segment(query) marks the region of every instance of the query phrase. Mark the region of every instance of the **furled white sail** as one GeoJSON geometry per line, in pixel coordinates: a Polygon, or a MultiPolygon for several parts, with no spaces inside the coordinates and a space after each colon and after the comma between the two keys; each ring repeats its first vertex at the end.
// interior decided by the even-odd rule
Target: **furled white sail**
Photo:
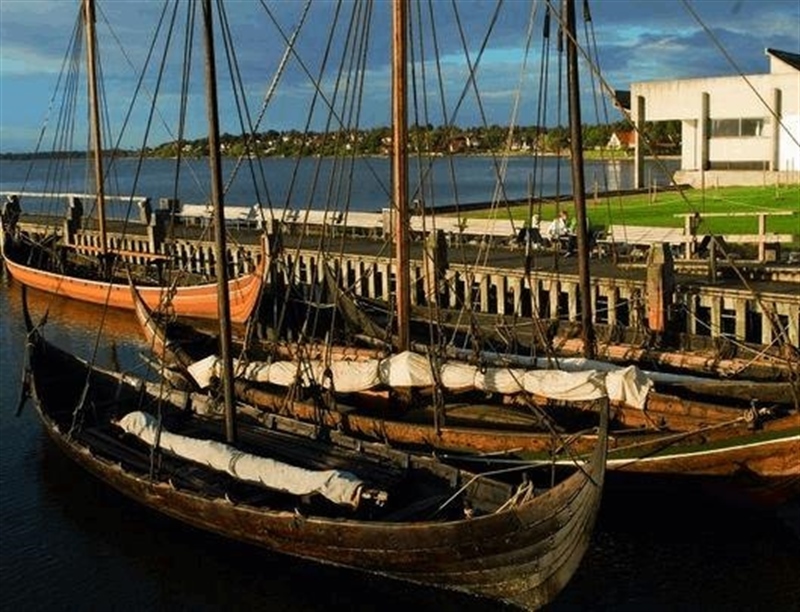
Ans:
{"type": "Polygon", "coordinates": [[[557,400],[572,401],[593,400],[608,396],[603,374],[592,370],[571,373],[558,370],[533,370],[526,372],[524,378],[525,390],[531,393],[557,400]]]}
{"type": "Polygon", "coordinates": [[[608,396],[618,402],[643,409],[646,403],[648,394],[654,385],[653,380],[641,370],[634,365],[607,372],[605,380],[608,396]]]}
{"type": "Polygon", "coordinates": [[[357,508],[364,482],[351,473],[340,470],[328,470],[312,471],[271,459],[239,451],[229,445],[211,440],[197,439],[172,433],[162,428],[159,433],[156,418],[146,412],[134,411],[124,416],[118,423],[123,430],[139,438],[148,444],[153,445],[157,437],[160,448],[181,457],[227,473],[236,478],[295,495],[320,494],[336,504],[357,508]]]}
{"type": "MultiPolygon", "coordinates": [[[[300,363],[289,361],[235,363],[236,376],[245,380],[282,386],[316,384],[344,393],[364,391],[381,386],[422,388],[433,386],[438,379],[444,388],[455,391],[473,389],[508,394],[527,392],[551,399],[565,401],[591,401],[607,397],[612,400],[640,408],[644,406],[653,382],[634,366],[619,369],[609,373],[590,370],[571,372],[560,370],[526,370],[521,368],[495,367],[482,368],[460,361],[445,361],[437,371],[428,356],[407,351],[386,358],[358,361],[339,361],[326,365],[323,361],[311,360],[300,363]]],[[[190,366],[189,371],[201,388],[207,387],[213,377],[219,376],[219,363],[216,356],[210,356],[190,366]]]]}

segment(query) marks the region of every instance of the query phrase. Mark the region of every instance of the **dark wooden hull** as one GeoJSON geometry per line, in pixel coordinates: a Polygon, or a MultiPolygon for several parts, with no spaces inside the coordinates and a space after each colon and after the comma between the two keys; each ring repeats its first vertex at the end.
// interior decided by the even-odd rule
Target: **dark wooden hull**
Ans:
{"type": "MultiPolygon", "coordinates": [[[[663,370],[730,378],[734,372],[739,378],[769,381],[794,381],[797,365],[797,353],[792,359],[769,351],[758,352],[754,350],[743,356],[727,357],[712,349],[689,351],[676,348],[651,346],[609,339],[597,342],[596,359],[624,365],[635,364],[645,369],[663,370]]],[[[534,350],[543,356],[549,354],[564,357],[580,357],[584,356],[583,341],[576,336],[577,332],[574,325],[548,320],[542,320],[540,330],[536,330],[537,320],[532,318],[522,319],[516,316],[489,314],[470,311],[470,321],[481,331],[482,341],[488,341],[494,346],[504,347],[511,352],[518,347],[525,347],[527,352],[534,350]],[[513,345],[509,345],[509,336],[513,337],[513,345]]],[[[381,300],[351,295],[334,286],[337,296],[337,303],[348,303],[348,308],[342,310],[346,317],[353,311],[363,310],[388,321],[387,304],[381,300]]],[[[464,314],[460,309],[438,308],[436,330],[448,339],[451,334],[466,334],[464,314]]],[[[430,334],[431,314],[429,307],[412,306],[412,313],[424,338],[430,334]]],[[[350,320],[354,327],[367,316],[360,312],[359,318],[350,320]]]]}
{"type": "MultiPolygon", "coordinates": [[[[759,422],[743,410],[652,392],[645,411],[615,405],[609,443],[609,471],[656,476],[684,477],[691,480],[712,477],[716,481],[728,479],[734,490],[739,485],[743,496],[779,503],[800,494],[800,413],[781,410],[778,416],[759,422]]],[[[563,434],[570,439],[569,447],[558,449],[549,433],[543,433],[540,424],[530,417],[509,415],[507,424],[503,424],[503,410],[497,406],[473,407],[469,416],[459,417],[452,411],[438,427],[434,427],[432,414],[425,420],[405,418],[392,408],[386,397],[374,395],[372,412],[347,408],[347,397],[339,401],[340,410],[324,410],[317,403],[297,400],[287,404],[280,392],[237,380],[235,387],[237,397],[267,412],[286,415],[372,440],[383,440],[397,446],[486,453],[512,453],[534,458],[558,456],[567,451],[589,453],[596,443],[595,433],[563,434]]],[[[188,376],[186,369],[194,360],[166,331],[139,300],[138,317],[144,335],[162,358],[188,376]]],[[[559,407],[552,409],[556,421],[559,407]]]]}
{"type": "Polygon", "coordinates": [[[696,485],[714,492],[723,492],[729,497],[766,506],[775,506],[800,498],[800,416],[796,415],[792,419],[775,425],[769,425],[758,431],[739,430],[739,437],[731,436],[721,444],[711,441],[705,441],[681,451],[654,452],[634,458],[616,458],[611,454],[607,469],[629,482],[660,478],[666,482],[682,475],[686,485],[696,485]]]}
{"type": "MultiPolygon", "coordinates": [[[[474,495],[476,508],[494,507],[493,511],[476,513],[473,518],[462,518],[399,520],[386,515],[374,519],[315,513],[301,505],[301,500],[272,507],[257,496],[236,496],[235,487],[210,478],[206,487],[204,471],[186,466],[149,477],[148,449],[139,449],[104,424],[104,418],[119,417],[126,408],[114,401],[138,403],[136,389],[97,369],[91,372],[86,420],[70,434],[74,409],[87,373],[85,364],[46,343],[34,331],[29,353],[32,388],[39,416],[48,434],[67,456],[95,476],[132,499],[184,523],[240,541],[327,564],[338,565],[401,580],[455,590],[509,602],[533,610],[551,601],[573,575],[588,545],[599,506],[605,470],[606,429],[601,429],[591,460],[556,485],[530,498],[512,501],[514,488],[486,477],[476,478],[427,456],[400,453],[381,445],[352,444],[349,450],[365,463],[367,455],[377,455],[382,466],[391,461],[405,480],[423,472],[449,483],[452,495],[474,495]],[[106,417],[98,416],[101,410],[109,410],[106,417]]],[[[275,435],[276,421],[269,430],[263,426],[253,429],[261,437],[275,435]]],[[[187,414],[179,422],[192,424],[194,417],[187,414]]]]}
{"type": "MultiPolygon", "coordinates": [[[[756,429],[735,412],[728,421],[709,425],[695,419],[691,427],[683,431],[614,428],[610,433],[608,471],[677,478],[727,480],[731,490],[739,489],[743,497],[753,497],[767,503],[778,504],[800,495],[800,414],[794,413],[764,422],[756,429]]],[[[430,423],[407,422],[397,418],[383,419],[353,412],[322,411],[312,404],[296,401],[288,408],[273,394],[237,382],[237,395],[268,412],[290,414],[296,418],[323,423],[354,435],[375,440],[385,440],[394,445],[487,453],[507,453],[533,459],[562,455],[567,449],[555,447],[551,436],[531,427],[527,431],[520,427],[445,425],[436,428],[430,423]]],[[[572,452],[588,452],[596,442],[596,436],[590,432],[576,435],[563,434],[572,452]]]]}

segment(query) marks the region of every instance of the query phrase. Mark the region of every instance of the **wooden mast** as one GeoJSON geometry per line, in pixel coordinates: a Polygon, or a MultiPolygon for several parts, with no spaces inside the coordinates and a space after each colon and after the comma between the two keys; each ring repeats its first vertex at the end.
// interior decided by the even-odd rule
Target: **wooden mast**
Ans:
{"type": "Polygon", "coordinates": [[[93,158],[95,179],[98,225],[100,237],[100,257],[102,264],[103,272],[107,273],[107,238],[105,212],[104,177],[98,89],[97,84],[95,15],[94,0],[84,0],[84,17],[87,51],[87,66],[88,92],[90,111],[90,126],[92,145],[94,154],[93,158]]]}
{"type": "Polygon", "coordinates": [[[215,266],[218,290],[218,310],[222,367],[222,377],[225,412],[226,438],[229,443],[236,442],[236,431],[234,401],[234,384],[231,345],[231,329],[229,296],[227,288],[228,284],[227,255],[224,214],[223,210],[224,200],[219,149],[219,129],[212,14],[211,9],[211,0],[202,0],[206,60],[205,65],[208,125],[209,162],[211,182],[211,198],[215,239],[215,266]]]}
{"type": "Polygon", "coordinates": [[[393,137],[392,180],[393,216],[394,223],[396,295],[397,311],[397,347],[401,352],[410,349],[410,262],[408,193],[407,108],[407,93],[406,89],[407,71],[406,60],[407,0],[394,0],[392,16],[393,28],[392,66],[393,70],[392,107],[393,137]]]}
{"type": "Polygon", "coordinates": [[[569,109],[572,185],[576,219],[576,231],[578,258],[578,270],[580,290],[581,319],[582,337],[585,357],[592,359],[595,355],[595,341],[592,320],[591,286],[590,281],[588,231],[585,193],[583,148],[577,49],[576,42],[575,13],[574,0],[563,0],[563,20],[565,24],[565,33],[567,52],[569,109]]]}

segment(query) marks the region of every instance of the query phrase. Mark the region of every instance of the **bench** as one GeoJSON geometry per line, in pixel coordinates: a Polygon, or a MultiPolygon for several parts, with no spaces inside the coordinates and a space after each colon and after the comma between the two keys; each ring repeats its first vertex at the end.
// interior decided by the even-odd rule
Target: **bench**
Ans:
{"type": "MultiPolygon", "coordinates": [[[[246,227],[257,227],[260,216],[259,206],[223,206],[223,214],[225,222],[229,224],[235,224],[237,228],[246,227]]],[[[190,225],[198,225],[207,226],[211,223],[213,212],[213,207],[209,204],[182,204],[180,210],[176,216],[180,220],[185,224],[190,225]]]]}
{"type": "Polygon", "coordinates": [[[606,255],[612,250],[619,254],[629,254],[636,259],[645,257],[649,248],[654,244],[668,243],[675,252],[683,245],[692,240],[692,236],[686,236],[682,228],[646,226],[634,226],[619,224],[609,226],[603,236],[597,239],[596,246],[597,255],[601,257],[606,255]]]}
{"type": "Polygon", "coordinates": [[[757,244],[763,241],[768,244],[789,244],[793,242],[794,238],[792,234],[780,234],[772,232],[768,232],[764,234],[740,234],[724,235],[723,238],[727,243],[750,244],[757,244]]]}
{"type": "Polygon", "coordinates": [[[425,217],[413,215],[410,219],[410,228],[413,234],[420,235],[435,228],[444,232],[450,245],[482,240],[490,237],[502,243],[512,243],[516,238],[521,223],[515,228],[511,220],[505,218],[501,219],[481,218],[470,218],[450,216],[425,217]]]}
{"type": "Polygon", "coordinates": [[[618,225],[610,225],[602,242],[606,243],[625,244],[632,246],[649,246],[660,243],[667,243],[673,246],[680,246],[688,240],[682,228],[618,225]]]}
{"type": "Polygon", "coordinates": [[[780,245],[793,242],[794,238],[791,234],[778,234],[766,231],[767,218],[774,216],[795,216],[795,211],[776,210],[770,211],[735,211],[711,213],[684,213],[673,215],[677,217],[682,217],[687,234],[698,224],[701,218],[714,217],[757,217],[758,234],[724,235],[725,242],[744,244],[749,243],[758,244],[758,260],[763,262],[773,259],[780,259],[780,245]]]}

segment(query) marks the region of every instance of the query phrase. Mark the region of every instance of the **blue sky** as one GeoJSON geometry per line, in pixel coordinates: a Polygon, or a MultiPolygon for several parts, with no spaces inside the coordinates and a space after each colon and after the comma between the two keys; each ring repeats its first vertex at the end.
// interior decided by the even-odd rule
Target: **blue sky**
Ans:
{"type": "MultiPolygon", "coordinates": [[[[604,80],[614,89],[627,89],[634,81],[761,73],[768,71],[767,46],[800,54],[800,1],[791,0],[596,0],[590,3],[599,64],[604,80]]],[[[536,124],[540,88],[542,2],[506,0],[495,23],[496,0],[458,0],[434,0],[432,7],[441,64],[433,62],[427,0],[421,6],[426,29],[424,62],[416,62],[418,75],[425,68],[427,89],[418,88],[416,109],[421,122],[442,123],[442,106],[451,109],[462,96],[457,115],[449,119],[462,126],[510,123],[512,110],[517,107],[517,123],[536,124]],[[486,41],[476,77],[480,92],[479,104],[467,76],[465,45],[473,62],[486,41]],[[524,74],[520,71],[533,3],[536,23],[524,74]],[[517,101],[519,86],[526,95],[517,101]]],[[[327,120],[326,103],[316,99],[309,74],[319,74],[336,13],[333,1],[313,1],[297,37],[295,51],[279,71],[286,38],[301,21],[303,1],[235,0],[225,4],[250,117],[257,117],[271,82],[276,82],[258,129],[304,129],[311,106],[315,107],[311,128],[324,129],[327,120]]],[[[0,152],[33,151],[45,122],[48,127],[41,147],[46,150],[59,122],[61,96],[53,97],[78,14],[78,0],[1,0],[0,5],[0,152]]],[[[164,4],[163,0],[99,0],[98,32],[103,60],[106,105],[114,140],[133,148],[143,143],[149,116],[144,102],[131,109],[126,129],[120,132],[164,4]]],[[[340,115],[365,127],[389,124],[388,6],[385,0],[376,1],[370,23],[369,62],[363,77],[363,100],[357,115],[344,102],[345,80],[336,95],[334,75],[343,57],[351,58],[339,35],[331,48],[321,87],[340,115]]],[[[153,59],[141,91],[159,91],[158,113],[153,116],[147,140],[151,145],[171,139],[177,133],[182,31],[185,9],[177,14],[173,43],[160,88],[157,83],[158,66],[153,59]]],[[[193,72],[198,77],[190,87],[187,137],[201,137],[204,112],[201,102],[202,71],[199,55],[193,72]]],[[[222,131],[240,132],[234,100],[221,88],[222,131]]],[[[584,122],[605,121],[606,113],[594,114],[591,79],[583,77],[584,122]]],[[[544,97],[549,101],[545,123],[557,123],[557,78],[551,77],[544,97]]],[[[355,8],[348,0],[340,11],[335,30],[345,32],[355,8]]],[[[86,148],[85,131],[76,130],[74,149],[86,148]]],[[[550,73],[557,69],[557,52],[551,49],[550,73]]],[[[585,31],[578,0],[580,37],[585,31]]],[[[85,123],[86,110],[79,111],[76,122],[85,123]]],[[[224,64],[225,52],[217,51],[218,64],[224,64]]],[[[620,117],[609,111],[610,121],[620,117]]]]}

